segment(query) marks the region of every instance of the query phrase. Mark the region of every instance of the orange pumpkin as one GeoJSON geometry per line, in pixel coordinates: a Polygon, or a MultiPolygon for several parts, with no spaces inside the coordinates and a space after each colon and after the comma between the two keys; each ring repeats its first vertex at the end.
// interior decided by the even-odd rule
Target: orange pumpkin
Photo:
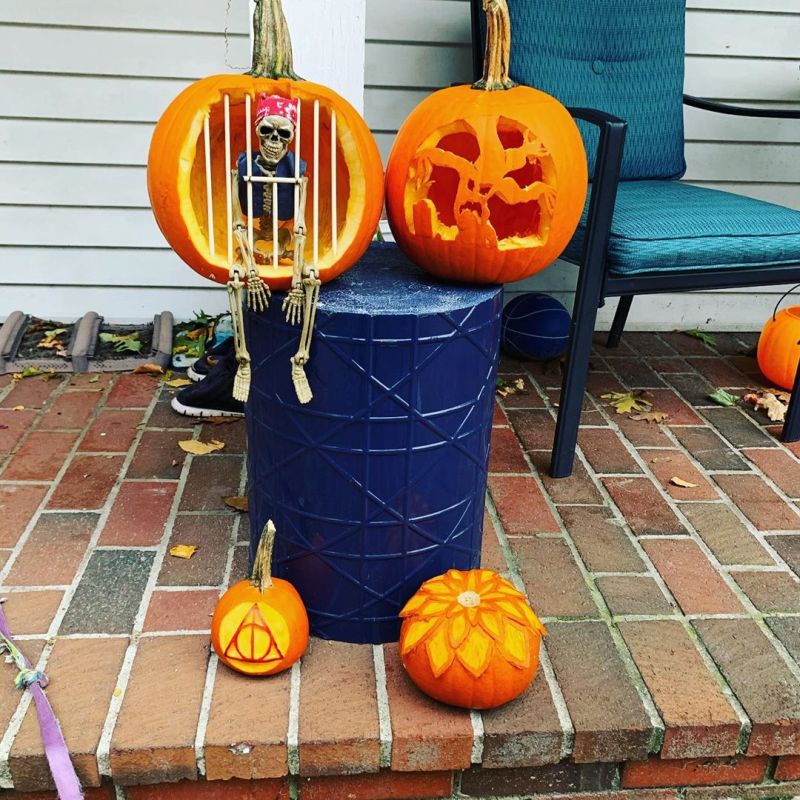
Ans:
{"type": "Polygon", "coordinates": [[[759,339],[757,351],[757,359],[760,370],[769,381],[781,388],[791,391],[793,387],[800,356],[800,306],[792,306],[776,313],[766,322],[759,339]]]}
{"type": "Polygon", "coordinates": [[[524,597],[510,582],[490,570],[477,569],[466,572],[453,570],[427,581],[407,603],[400,615],[403,619],[399,645],[402,662],[411,680],[428,695],[450,705],[478,709],[493,708],[508,702],[522,693],[530,684],[538,668],[540,640],[546,631],[524,597]]]}
{"type": "Polygon", "coordinates": [[[275,526],[269,521],[262,535],[250,577],[237,583],[228,589],[218,602],[211,622],[211,638],[214,649],[221,661],[233,669],[249,675],[268,675],[286,670],[302,656],[308,644],[309,626],[306,609],[296,589],[286,581],[271,577],[271,559],[275,533],[275,526]]]}
{"type": "Polygon", "coordinates": [[[510,22],[506,0],[486,0],[488,31],[484,78],[473,86],[466,85],[442,89],[424,100],[409,116],[398,133],[387,166],[387,216],[396,241],[410,258],[427,270],[443,278],[472,282],[511,282],[530,276],[554,262],[569,242],[579,221],[587,193],[587,164],[581,136],[569,112],[553,97],[533,88],[515,85],[509,78],[510,22]]]}
{"type": "MultiPolygon", "coordinates": [[[[368,247],[378,225],[383,202],[383,176],[380,156],[371,132],[357,111],[343,98],[325,86],[299,79],[293,69],[291,42],[280,0],[258,0],[254,16],[255,42],[252,71],[243,75],[227,74],[205,77],[186,88],[167,108],[154,130],[148,161],[148,191],[157,222],[168,243],[189,266],[203,276],[224,284],[229,278],[227,214],[228,166],[225,152],[224,97],[229,96],[231,148],[234,166],[237,154],[246,150],[245,98],[249,93],[254,105],[261,94],[301,100],[300,157],[309,164],[310,185],[306,213],[306,261],[313,264],[313,236],[312,191],[314,179],[319,181],[318,253],[319,277],[324,284],[353,265],[368,247]],[[213,252],[210,246],[204,126],[208,118],[214,240],[213,252]],[[336,115],[336,196],[332,191],[332,119],[336,115]],[[319,101],[319,160],[314,160],[314,101],[319,101]],[[333,247],[334,223],[337,236],[333,247]]],[[[289,259],[275,267],[270,259],[259,267],[261,276],[272,289],[286,289],[291,285],[292,265],[289,259]]]]}

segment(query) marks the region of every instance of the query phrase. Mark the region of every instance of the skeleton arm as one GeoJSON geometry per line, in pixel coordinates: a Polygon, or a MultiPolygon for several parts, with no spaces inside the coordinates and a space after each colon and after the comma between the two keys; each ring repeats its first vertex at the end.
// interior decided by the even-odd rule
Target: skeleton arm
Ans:
{"type": "Polygon", "coordinates": [[[308,177],[304,176],[300,179],[298,204],[295,210],[294,244],[293,261],[292,287],[285,300],[283,306],[287,321],[291,324],[298,324],[302,317],[305,298],[303,280],[311,275],[305,262],[305,241],[306,237],[305,220],[305,212],[307,193],[308,177]]]}
{"type": "MultiPolygon", "coordinates": [[[[231,177],[232,219],[234,243],[239,250],[246,269],[256,268],[253,253],[249,245],[247,224],[241,206],[239,196],[239,176],[238,171],[232,170],[231,177]]],[[[234,262],[237,258],[234,254],[234,262]]]]}
{"type": "MultiPolygon", "coordinates": [[[[240,252],[247,276],[247,304],[250,309],[263,311],[267,307],[270,295],[269,288],[262,281],[255,260],[253,251],[250,246],[248,226],[242,210],[239,195],[239,186],[240,176],[235,169],[231,174],[231,190],[233,234],[234,241],[240,252]]],[[[230,268],[232,274],[239,265],[234,258],[234,263],[230,268]]]]}

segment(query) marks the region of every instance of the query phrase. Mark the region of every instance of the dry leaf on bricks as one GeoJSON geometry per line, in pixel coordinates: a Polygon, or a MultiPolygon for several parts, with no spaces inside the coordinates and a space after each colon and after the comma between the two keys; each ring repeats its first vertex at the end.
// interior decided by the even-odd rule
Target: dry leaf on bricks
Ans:
{"type": "Polygon", "coordinates": [[[182,559],[190,559],[198,549],[198,547],[193,545],[177,545],[170,548],[169,553],[171,556],[182,559]]]}
{"type": "Polygon", "coordinates": [[[677,476],[673,476],[668,483],[681,488],[696,488],[699,484],[692,483],[685,480],[677,476]]]}
{"type": "Polygon", "coordinates": [[[173,380],[164,381],[165,385],[174,388],[178,388],[187,386],[192,385],[192,381],[188,379],[183,378],[171,379],[173,380]]]}
{"type": "Polygon", "coordinates": [[[136,367],[133,371],[134,374],[145,374],[160,375],[164,373],[163,367],[157,364],[148,363],[136,367]]]}
{"type": "Polygon", "coordinates": [[[640,391],[633,391],[625,393],[620,393],[614,392],[601,395],[601,399],[609,400],[609,405],[615,408],[618,414],[624,414],[632,411],[641,412],[650,412],[652,409],[652,403],[643,397],[644,392],[640,391]]]}
{"type": "Polygon", "coordinates": [[[642,413],[633,414],[629,417],[633,420],[639,421],[654,422],[659,424],[664,422],[670,417],[666,412],[650,411],[642,413]]]}
{"type": "Polygon", "coordinates": [[[225,448],[225,443],[217,440],[212,440],[208,443],[195,440],[187,440],[178,442],[179,447],[186,452],[195,455],[205,455],[225,448]]]}
{"type": "Polygon", "coordinates": [[[223,500],[226,505],[240,512],[248,512],[248,496],[223,496],[223,500]]]}

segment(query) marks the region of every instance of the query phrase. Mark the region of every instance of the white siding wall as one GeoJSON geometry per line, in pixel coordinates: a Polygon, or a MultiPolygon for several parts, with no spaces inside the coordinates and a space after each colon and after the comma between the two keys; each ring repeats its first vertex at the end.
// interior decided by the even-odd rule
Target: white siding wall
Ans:
{"type": "MultiPolygon", "coordinates": [[[[800,107],[800,0],[687,0],[687,92],[706,97],[750,104],[800,107]]],[[[367,61],[366,116],[387,154],[396,130],[410,109],[434,88],[469,80],[471,72],[469,3],[465,0],[367,0],[367,61]]],[[[800,121],[761,120],[722,116],[687,108],[686,123],[688,172],[685,178],[695,183],[737,192],[800,209],[800,121]]],[[[711,328],[760,328],[775,302],[777,287],[771,289],[641,297],[634,302],[629,326],[651,328],[656,325],[667,328],[701,325],[711,328]]],[[[570,305],[574,288],[577,268],[560,262],[532,279],[509,287],[507,292],[538,290],[551,292],[570,305]]],[[[613,300],[601,313],[599,326],[608,326],[617,302],[613,300]]]]}
{"type": "MultiPolygon", "coordinates": [[[[143,319],[166,307],[185,317],[194,309],[223,307],[223,292],[188,269],[166,246],[152,218],[146,195],[145,166],[152,126],[169,101],[191,80],[216,72],[244,70],[248,60],[248,13],[246,0],[233,0],[226,16],[226,0],[109,0],[8,0],[0,5],[0,288],[0,319],[15,308],[67,320],[91,308],[118,320],[143,319]],[[227,61],[224,30],[230,31],[227,61]]],[[[366,24],[366,85],[363,97],[366,116],[386,153],[395,130],[410,109],[432,89],[470,78],[469,13],[467,0],[283,0],[294,33],[298,70],[333,86],[361,107],[364,29],[366,24]]],[[[701,95],[746,102],[800,105],[800,0],[689,0],[687,90],[701,95]]],[[[800,124],[721,117],[692,111],[687,116],[689,179],[800,208],[800,124]]],[[[631,322],[675,327],[687,324],[759,327],[773,299],[766,291],[747,301],[736,291],[719,296],[663,297],[635,302],[631,322]]],[[[552,291],[568,302],[575,278],[575,268],[560,263],[523,286],[552,291]]]]}
{"type": "MultiPolygon", "coordinates": [[[[249,68],[249,13],[247,0],[232,0],[228,15],[225,0],[109,0],[5,0],[0,7],[0,320],[15,308],[65,321],[91,309],[118,321],[141,320],[167,308],[180,317],[190,317],[193,309],[222,310],[227,300],[221,287],[199,277],[169,250],[154,221],[147,198],[145,166],[153,125],[170,101],[192,80],[220,72],[243,72],[249,68]]],[[[296,69],[301,73],[335,88],[363,110],[365,15],[364,0],[283,0],[294,35],[296,69]],[[334,58],[330,41],[337,41],[343,54],[334,58]]]]}

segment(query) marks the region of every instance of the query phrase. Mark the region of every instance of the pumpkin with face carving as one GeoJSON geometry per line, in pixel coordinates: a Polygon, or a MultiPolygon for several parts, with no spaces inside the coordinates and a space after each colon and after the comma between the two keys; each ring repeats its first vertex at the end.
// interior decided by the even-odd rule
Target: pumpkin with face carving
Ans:
{"type": "Polygon", "coordinates": [[[509,79],[510,23],[506,0],[483,0],[487,16],[487,48],[484,78],[473,86],[457,86],[440,90],[423,101],[410,115],[398,133],[387,167],[387,214],[394,237],[405,253],[425,269],[444,278],[473,282],[508,282],[522,279],[548,266],[559,256],[575,232],[585,201],[588,181],[586,158],[580,133],[568,111],[556,99],[534,88],[516,85],[509,79]]]}

